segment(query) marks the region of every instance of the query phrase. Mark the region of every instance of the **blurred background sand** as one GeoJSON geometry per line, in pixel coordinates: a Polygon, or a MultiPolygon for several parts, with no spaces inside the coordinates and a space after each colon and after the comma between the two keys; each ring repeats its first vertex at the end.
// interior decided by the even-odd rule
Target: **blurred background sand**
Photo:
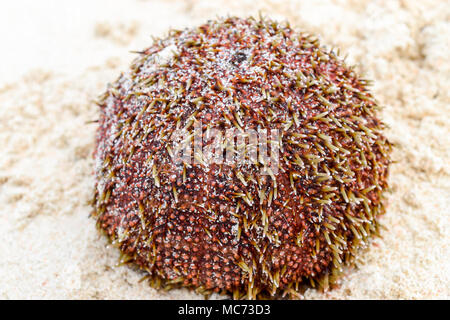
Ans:
{"type": "Polygon", "coordinates": [[[218,15],[256,15],[259,11],[273,18],[290,21],[292,26],[319,35],[325,44],[339,47],[350,64],[355,64],[359,72],[376,81],[372,90],[384,109],[383,118],[390,127],[386,135],[398,146],[392,156],[397,162],[391,169],[388,213],[381,219],[386,229],[362,257],[359,268],[347,272],[339,288],[325,293],[310,289],[305,292],[304,298],[334,299],[375,298],[387,299],[450,298],[450,162],[450,95],[450,7],[447,0],[425,1],[361,1],[357,0],[285,1],[266,0],[138,1],[85,0],[75,1],[1,1],[0,8],[0,228],[0,298],[145,299],[204,298],[188,290],[158,291],[139,281],[143,275],[129,267],[117,267],[118,251],[107,246],[107,241],[98,235],[87,203],[91,196],[94,182],[92,174],[95,124],[85,124],[97,118],[97,107],[91,101],[128,66],[134,57],[130,50],[139,50],[151,45],[151,35],[163,35],[170,27],[181,28],[199,24],[218,15]]]}

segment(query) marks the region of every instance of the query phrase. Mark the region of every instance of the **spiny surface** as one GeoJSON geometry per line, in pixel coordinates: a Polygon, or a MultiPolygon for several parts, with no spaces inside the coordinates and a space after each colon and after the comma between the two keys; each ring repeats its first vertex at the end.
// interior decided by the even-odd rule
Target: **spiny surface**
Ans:
{"type": "Polygon", "coordinates": [[[320,46],[317,39],[272,21],[252,19],[228,18],[209,22],[195,29],[172,30],[166,38],[156,40],[151,47],[139,53],[131,68],[109,87],[100,100],[100,115],[95,156],[97,181],[94,202],[98,225],[121,250],[125,261],[133,262],[148,273],[151,283],[156,286],[188,286],[204,293],[213,292],[231,293],[237,298],[282,293],[295,295],[303,281],[326,288],[336,279],[345,264],[351,262],[358,251],[379,228],[377,219],[383,212],[382,193],[386,186],[391,145],[382,134],[383,125],[376,115],[378,106],[367,89],[368,81],[361,79],[332,52],[320,46]],[[261,163],[205,166],[201,164],[180,167],[171,160],[170,138],[175,129],[186,128],[192,132],[195,121],[203,123],[203,130],[236,128],[240,130],[279,129],[281,144],[278,174],[268,176],[260,176],[261,163]]]}

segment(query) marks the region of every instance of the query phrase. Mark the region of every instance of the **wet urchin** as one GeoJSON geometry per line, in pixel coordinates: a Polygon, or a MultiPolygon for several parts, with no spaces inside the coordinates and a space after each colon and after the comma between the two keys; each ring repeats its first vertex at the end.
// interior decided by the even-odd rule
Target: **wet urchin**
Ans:
{"type": "MultiPolygon", "coordinates": [[[[132,262],[146,272],[152,286],[169,288],[182,286],[194,288],[201,293],[222,292],[237,298],[252,298],[282,294],[296,295],[303,283],[317,287],[328,288],[374,234],[379,232],[379,216],[384,213],[383,192],[386,188],[391,145],[382,134],[384,126],[377,116],[379,107],[367,88],[369,82],[361,78],[332,51],[320,46],[317,38],[292,30],[289,26],[265,19],[231,17],[210,21],[197,28],[170,31],[167,37],[155,40],[151,47],[141,52],[129,71],[122,74],[99,99],[100,114],[96,148],[96,186],[94,200],[94,214],[99,228],[121,249],[123,262],[132,262]],[[277,130],[279,136],[267,140],[271,151],[277,145],[279,156],[272,171],[258,154],[256,161],[206,164],[194,150],[191,163],[173,161],[172,140],[174,133],[182,129],[191,134],[184,143],[192,143],[195,127],[200,128],[201,138],[212,129],[246,131],[277,130]],[[263,167],[269,174],[260,174],[263,167]]],[[[201,146],[209,144],[203,137],[201,146]]]]}

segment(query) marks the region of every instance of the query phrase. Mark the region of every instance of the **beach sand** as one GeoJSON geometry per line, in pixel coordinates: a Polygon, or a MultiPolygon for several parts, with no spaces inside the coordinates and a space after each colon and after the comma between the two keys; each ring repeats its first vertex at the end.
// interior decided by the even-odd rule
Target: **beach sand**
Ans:
{"type": "Polygon", "coordinates": [[[374,81],[373,92],[384,109],[382,116],[390,128],[385,133],[396,146],[392,156],[396,162],[391,168],[387,213],[382,219],[386,230],[361,257],[359,267],[346,272],[338,288],[324,293],[309,288],[304,294],[305,299],[450,299],[450,123],[450,61],[450,7],[446,0],[426,1],[256,1],[252,0],[194,1],[24,1],[3,1],[0,5],[1,66],[0,75],[0,298],[55,299],[200,299],[204,297],[187,290],[158,291],[139,281],[144,274],[126,266],[117,267],[119,252],[98,235],[89,204],[94,185],[92,156],[96,124],[86,123],[97,118],[97,106],[92,102],[135,58],[130,51],[143,49],[151,44],[151,35],[164,35],[171,27],[182,28],[199,24],[218,15],[257,15],[259,11],[273,18],[287,20],[296,28],[319,35],[324,44],[338,47],[359,72],[374,81]]]}

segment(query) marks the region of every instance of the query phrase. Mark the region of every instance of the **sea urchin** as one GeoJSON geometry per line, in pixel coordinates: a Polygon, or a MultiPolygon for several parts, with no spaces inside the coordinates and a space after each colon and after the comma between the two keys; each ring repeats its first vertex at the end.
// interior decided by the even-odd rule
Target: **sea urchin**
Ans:
{"type": "MultiPolygon", "coordinates": [[[[181,286],[196,288],[201,293],[217,292],[230,293],[235,298],[250,298],[281,293],[296,295],[302,282],[327,288],[373,234],[379,231],[378,217],[384,212],[382,194],[386,186],[391,145],[382,134],[383,124],[377,117],[378,106],[367,89],[368,81],[362,79],[333,52],[322,47],[314,37],[294,31],[287,25],[263,19],[233,17],[210,21],[198,28],[171,31],[165,39],[156,39],[151,47],[141,52],[128,71],[109,86],[99,101],[100,115],[96,149],[96,183],[94,209],[98,227],[120,248],[125,262],[132,262],[148,273],[151,285],[168,287],[181,286]],[[267,133],[267,151],[278,151],[278,157],[265,162],[260,141],[255,150],[257,155],[252,161],[204,162],[202,151],[194,151],[187,161],[174,161],[173,138],[176,132],[185,131],[184,145],[207,147],[211,142],[210,131],[223,132],[233,131],[243,135],[247,132],[277,132],[276,136],[267,133]]],[[[229,149],[222,139],[218,146],[229,149]]]]}

